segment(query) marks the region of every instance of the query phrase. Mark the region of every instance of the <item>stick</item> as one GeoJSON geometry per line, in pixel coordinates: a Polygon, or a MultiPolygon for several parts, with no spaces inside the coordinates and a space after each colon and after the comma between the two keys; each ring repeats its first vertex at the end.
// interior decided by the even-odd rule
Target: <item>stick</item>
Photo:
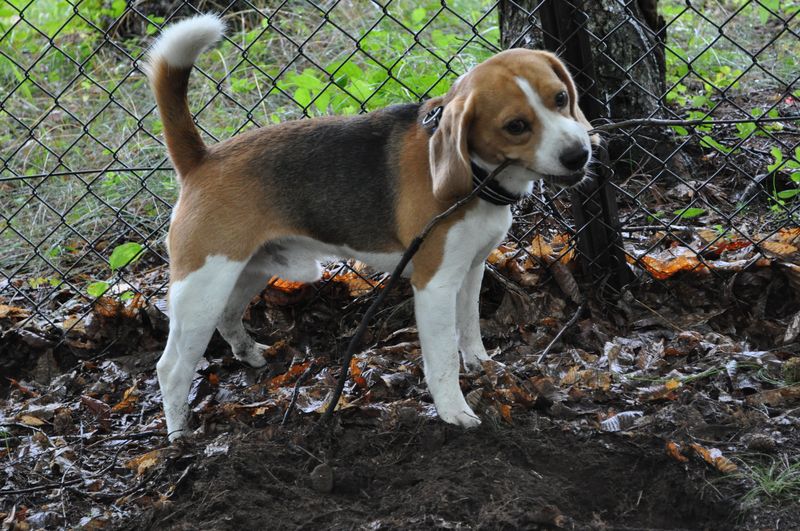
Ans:
{"type": "Polygon", "coordinates": [[[316,368],[316,363],[312,360],[307,368],[298,378],[294,387],[292,398],[286,410],[280,425],[285,425],[291,413],[295,407],[299,393],[300,386],[310,375],[316,368]]]}
{"type": "Polygon", "coordinates": [[[542,352],[537,360],[537,364],[541,363],[543,359],[549,352],[554,345],[567,330],[575,323],[585,307],[585,303],[580,305],[568,322],[564,325],[552,340],[542,352]]]}
{"type": "Polygon", "coordinates": [[[342,394],[349,372],[350,363],[355,351],[360,345],[364,334],[370,321],[381,305],[384,299],[394,286],[408,263],[436,224],[453,213],[471,200],[498,174],[510,164],[512,160],[506,160],[494,170],[469,194],[452,205],[448,209],[431,219],[420,234],[414,238],[404,253],[384,287],[370,306],[360,322],[358,327],[349,344],[346,352],[342,360],[342,369],[336,387],[326,410],[320,419],[319,423],[326,423],[330,420],[342,394]]]}
{"type": "Polygon", "coordinates": [[[718,120],[708,119],[685,120],[679,119],[632,119],[619,122],[605,124],[594,127],[588,134],[600,132],[609,132],[618,129],[641,126],[653,126],[657,127],[670,126],[724,125],[727,124],[750,123],[754,123],[758,124],[762,123],[788,121],[796,121],[800,120],[800,115],[791,115],[789,116],[773,118],[731,119],[718,120]]]}

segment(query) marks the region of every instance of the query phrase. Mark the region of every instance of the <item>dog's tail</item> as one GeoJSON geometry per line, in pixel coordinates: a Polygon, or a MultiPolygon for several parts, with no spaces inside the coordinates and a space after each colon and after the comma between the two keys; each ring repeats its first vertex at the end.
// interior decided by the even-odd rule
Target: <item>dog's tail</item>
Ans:
{"type": "Polygon", "coordinates": [[[225,30],[224,22],[215,14],[206,14],[180,21],[164,30],[149,52],[145,69],[155,95],[162,121],[168,150],[174,166],[179,176],[184,177],[203,160],[206,154],[206,147],[194,122],[188,104],[187,94],[189,77],[194,62],[203,51],[221,38],[225,30]]]}

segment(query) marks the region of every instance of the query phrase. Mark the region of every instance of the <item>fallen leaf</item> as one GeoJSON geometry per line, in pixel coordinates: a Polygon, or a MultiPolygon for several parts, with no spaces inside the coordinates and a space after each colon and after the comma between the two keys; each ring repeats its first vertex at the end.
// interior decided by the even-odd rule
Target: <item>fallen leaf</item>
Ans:
{"type": "Polygon", "coordinates": [[[546,242],[541,234],[538,234],[532,238],[530,246],[527,248],[531,256],[539,258],[548,263],[552,261],[552,256],[554,255],[554,251],[551,245],[546,242]]]}
{"type": "Polygon", "coordinates": [[[671,457],[679,462],[688,462],[689,459],[681,453],[680,446],[676,443],[672,441],[668,441],[666,444],[666,453],[671,457]]]}
{"type": "Polygon", "coordinates": [[[574,303],[579,304],[583,301],[583,297],[580,291],[580,289],[572,273],[566,266],[559,261],[557,261],[550,264],[549,269],[555,281],[564,294],[568,296],[574,303]]]}
{"type": "Polygon", "coordinates": [[[45,421],[37,417],[30,415],[21,415],[18,420],[22,423],[28,426],[37,427],[44,425],[45,421]]]}
{"type": "Polygon", "coordinates": [[[668,250],[655,256],[645,255],[639,257],[638,261],[629,256],[626,257],[630,263],[640,265],[657,280],[665,280],[683,271],[696,271],[704,268],[694,251],[683,247],[668,250]]]}
{"type": "Polygon", "coordinates": [[[122,399],[119,403],[112,407],[111,411],[129,413],[133,411],[134,407],[138,400],[139,396],[138,383],[135,383],[125,391],[122,399]]]}
{"type": "Polygon", "coordinates": [[[799,249],[795,246],[787,243],[771,241],[764,241],[759,244],[759,248],[765,251],[767,254],[782,258],[797,252],[799,249]]]}
{"type": "Polygon", "coordinates": [[[706,448],[696,443],[690,443],[691,448],[708,463],[716,468],[723,473],[728,473],[736,471],[738,469],[737,465],[722,455],[722,452],[716,448],[706,448]]]}
{"type": "Polygon", "coordinates": [[[512,424],[511,405],[499,403],[497,406],[502,417],[507,423],[512,424]]]}
{"type": "Polygon", "coordinates": [[[162,449],[156,449],[137,457],[131,459],[125,463],[125,466],[130,469],[136,471],[137,476],[141,476],[160,461],[163,451],[162,449]]]}
{"type": "Polygon", "coordinates": [[[4,304],[0,304],[0,319],[6,319],[4,318],[15,319],[24,318],[30,316],[30,311],[22,308],[10,306],[4,304]]]}
{"type": "Polygon", "coordinates": [[[775,407],[783,404],[787,402],[792,402],[800,400],[800,385],[793,385],[777,389],[769,390],[747,396],[745,399],[748,404],[753,405],[769,405],[775,407]]]}
{"type": "Polygon", "coordinates": [[[307,369],[311,362],[310,360],[302,363],[292,365],[284,374],[275,377],[270,380],[268,386],[273,389],[291,384],[307,369]]]}
{"type": "Polygon", "coordinates": [[[39,393],[19,383],[16,379],[8,378],[10,386],[15,388],[25,395],[32,397],[36,397],[39,396],[39,393]]]}
{"type": "Polygon", "coordinates": [[[366,380],[362,375],[362,371],[359,364],[361,360],[355,357],[353,357],[350,362],[350,372],[351,378],[357,385],[363,389],[368,388],[366,380]]]}

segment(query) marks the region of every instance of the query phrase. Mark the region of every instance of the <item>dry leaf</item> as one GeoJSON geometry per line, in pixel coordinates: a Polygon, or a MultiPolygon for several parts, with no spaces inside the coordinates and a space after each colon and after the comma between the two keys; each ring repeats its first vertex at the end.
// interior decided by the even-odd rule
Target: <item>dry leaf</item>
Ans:
{"type": "Polygon", "coordinates": [[[134,407],[138,400],[139,394],[138,383],[135,383],[125,391],[122,399],[119,403],[112,407],[112,411],[119,412],[129,413],[133,411],[134,407]]]}
{"type": "Polygon", "coordinates": [[[672,441],[668,441],[666,444],[666,453],[671,457],[679,462],[688,462],[689,459],[681,453],[680,446],[676,443],[672,441]]]}
{"type": "Polygon", "coordinates": [[[359,364],[362,361],[355,357],[353,357],[350,362],[350,372],[351,378],[357,385],[363,389],[368,388],[366,380],[362,375],[362,371],[359,364]]]}
{"type": "Polygon", "coordinates": [[[125,463],[125,466],[130,469],[136,471],[137,476],[141,476],[160,461],[163,450],[161,449],[156,449],[137,457],[131,459],[125,463]]]}
{"type": "MultiPolygon", "coordinates": [[[[695,253],[687,248],[680,247],[668,250],[655,256],[645,255],[640,257],[638,261],[656,280],[665,280],[680,272],[687,271],[694,271],[704,268],[695,253]]],[[[628,256],[628,261],[635,264],[637,261],[628,256]]]]}
{"type": "Polygon", "coordinates": [[[283,374],[275,377],[271,379],[268,385],[272,389],[292,384],[308,367],[311,363],[311,361],[307,361],[302,363],[293,365],[283,374]]]}
{"type": "Polygon", "coordinates": [[[12,319],[23,318],[30,316],[30,311],[22,308],[10,306],[4,304],[0,304],[0,319],[8,318],[12,319]]]}
{"type": "Polygon", "coordinates": [[[716,448],[706,448],[696,443],[690,443],[691,448],[708,463],[712,465],[723,473],[730,473],[735,471],[738,469],[737,465],[722,455],[722,452],[716,448]]]}
{"type": "Polygon", "coordinates": [[[44,425],[45,421],[37,417],[30,415],[21,415],[18,420],[22,423],[28,426],[37,427],[44,425]]]}
{"type": "Polygon", "coordinates": [[[786,243],[770,241],[764,241],[759,244],[759,248],[766,252],[767,254],[782,258],[797,252],[798,248],[796,246],[786,243]]]}
{"type": "Polygon", "coordinates": [[[547,263],[551,262],[554,254],[553,248],[546,242],[541,234],[538,234],[532,238],[530,246],[528,248],[528,252],[533,256],[541,259],[547,263]]]}
{"type": "Polygon", "coordinates": [[[498,403],[497,406],[502,418],[508,423],[512,425],[511,406],[507,404],[498,403]]]}
{"type": "Polygon", "coordinates": [[[554,279],[563,293],[569,297],[572,302],[579,304],[583,301],[583,298],[578,285],[571,271],[559,261],[557,261],[550,264],[549,269],[554,279]]]}

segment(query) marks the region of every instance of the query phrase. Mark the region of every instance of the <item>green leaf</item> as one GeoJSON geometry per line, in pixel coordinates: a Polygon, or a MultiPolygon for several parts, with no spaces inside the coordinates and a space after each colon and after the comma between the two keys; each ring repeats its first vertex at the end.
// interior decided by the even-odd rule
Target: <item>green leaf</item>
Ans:
{"type": "Polygon", "coordinates": [[[800,194],[800,189],[792,189],[788,190],[784,190],[776,194],[778,198],[785,199],[789,199],[794,197],[799,194],[800,194]]]}
{"type": "Polygon", "coordinates": [[[724,154],[727,154],[731,152],[731,148],[729,148],[720,143],[710,136],[708,135],[704,135],[701,140],[700,145],[706,147],[711,147],[724,154]]]}
{"type": "Polygon", "coordinates": [[[413,10],[411,14],[411,19],[413,23],[417,24],[424,20],[427,15],[427,11],[424,8],[420,7],[413,10]]]}
{"type": "Polygon", "coordinates": [[[301,87],[296,90],[293,94],[293,98],[298,104],[304,108],[308,106],[311,100],[311,94],[309,90],[301,87]]]}
{"type": "Polygon", "coordinates": [[[689,135],[689,131],[684,127],[680,126],[671,126],[674,131],[680,136],[687,136],[689,135]]]}
{"type": "Polygon", "coordinates": [[[115,18],[119,18],[124,12],[126,8],[126,0],[113,0],[111,6],[111,15],[115,18]]]}
{"type": "Polygon", "coordinates": [[[690,207],[681,209],[674,211],[674,214],[678,216],[683,219],[689,219],[697,217],[705,214],[707,210],[703,209],[694,207],[690,207]]]}
{"type": "Polygon", "coordinates": [[[315,107],[322,113],[327,112],[329,103],[331,98],[330,91],[325,91],[317,97],[317,98],[314,102],[315,107]]]}
{"type": "Polygon", "coordinates": [[[767,168],[770,173],[775,171],[775,170],[780,168],[783,164],[783,154],[778,146],[774,146],[770,149],[770,153],[776,161],[772,164],[768,165],[767,168]]]}
{"type": "Polygon", "coordinates": [[[134,242],[127,242],[114,248],[109,259],[109,263],[112,271],[124,267],[140,257],[143,252],[144,248],[141,244],[134,242]]]}
{"type": "Polygon", "coordinates": [[[86,292],[92,297],[97,298],[101,297],[110,287],[107,282],[95,282],[87,286],[86,292]]]}
{"type": "Polygon", "coordinates": [[[150,16],[149,18],[153,23],[148,24],[145,31],[147,35],[153,35],[159,31],[160,31],[160,28],[154,24],[163,25],[164,21],[164,17],[156,16],[150,16]]]}
{"type": "Polygon", "coordinates": [[[313,90],[320,88],[324,83],[316,76],[316,71],[309,69],[305,69],[302,74],[292,76],[289,81],[298,87],[313,90]]]}

